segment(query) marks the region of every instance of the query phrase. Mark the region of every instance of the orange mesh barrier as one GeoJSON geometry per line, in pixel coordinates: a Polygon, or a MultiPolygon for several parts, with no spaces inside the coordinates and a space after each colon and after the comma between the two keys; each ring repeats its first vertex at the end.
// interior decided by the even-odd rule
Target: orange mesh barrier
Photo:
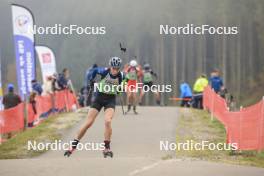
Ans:
{"type": "MultiPolygon", "coordinates": [[[[27,104],[27,110],[28,120],[27,118],[28,123],[32,123],[33,122],[37,119],[44,113],[50,112],[54,108],[60,110],[67,108],[67,110],[71,110],[74,105],[78,106],[76,97],[74,94],[67,90],[57,92],[53,95],[41,96],[37,96],[36,99],[36,108],[37,114],[35,114],[33,109],[32,104],[27,104]]],[[[1,111],[0,112],[0,134],[7,133],[14,131],[17,131],[24,128],[24,103],[22,103],[17,106],[13,108],[1,111]]]]}
{"type": "Polygon", "coordinates": [[[263,100],[254,105],[246,108],[240,109],[242,110],[236,112],[232,112],[228,111],[225,100],[218,95],[208,86],[205,90],[203,94],[203,104],[204,108],[210,110],[211,112],[219,121],[223,123],[227,131],[227,143],[237,143],[239,150],[264,150],[264,102],[263,100]]]}
{"type": "Polygon", "coordinates": [[[14,131],[18,131],[22,129],[23,129],[24,125],[24,104],[22,103],[13,108],[7,109],[9,110],[0,111],[0,134],[7,133],[14,131]]]}
{"type": "Polygon", "coordinates": [[[66,100],[66,95],[65,91],[58,91],[57,93],[56,91],[54,98],[55,96],[55,108],[61,110],[65,108],[66,107],[66,103],[65,98],[66,100]]]}
{"type": "Polygon", "coordinates": [[[47,96],[37,96],[36,99],[36,107],[38,116],[40,116],[40,115],[49,111],[52,109],[52,100],[50,95],[45,95],[47,96]]]}
{"type": "Polygon", "coordinates": [[[72,110],[74,105],[77,107],[78,106],[77,103],[77,99],[75,95],[69,91],[66,92],[67,96],[67,100],[66,104],[67,106],[67,110],[72,110]]]}

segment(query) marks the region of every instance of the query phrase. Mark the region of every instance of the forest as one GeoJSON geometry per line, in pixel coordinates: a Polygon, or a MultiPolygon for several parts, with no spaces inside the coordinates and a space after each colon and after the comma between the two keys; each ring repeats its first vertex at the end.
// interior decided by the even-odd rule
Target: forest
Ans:
{"type": "MultiPolygon", "coordinates": [[[[51,26],[55,24],[69,25],[74,24],[81,26],[106,26],[106,35],[35,35],[36,44],[47,45],[55,51],[58,73],[65,67],[71,70],[71,78],[77,90],[83,85],[84,73],[94,62],[101,66],[107,66],[109,56],[119,56],[126,62],[134,58],[141,64],[149,62],[153,70],[158,75],[157,84],[173,84],[173,92],[163,95],[163,102],[169,104],[168,97],[179,95],[178,89],[181,80],[187,81],[191,86],[197,77],[203,73],[209,76],[214,67],[219,69],[223,78],[225,86],[234,96],[237,102],[242,105],[250,105],[260,100],[264,94],[264,49],[264,0],[173,0],[125,1],[121,0],[111,1],[102,0],[96,1],[87,0],[73,1],[56,0],[58,1],[46,0],[41,7],[37,1],[16,1],[3,0],[0,7],[1,15],[0,20],[4,23],[0,27],[2,70],[3,84],[10,82],[16,83],[14,50],[12,34],[11,15],[11,4],[15,3],[23,5],[30,9],[34,15],[35,24],[39,26],[51,26]],[[239,32],[235,35],[180,35],[160,35],[160,25],[182,26],[186,24],[237,27],[239,32]],[[126,53],[120,52],[119,41],[128,49],[126,53]]],[[[38,78],[41,78],[38,64],[38,78]]]]}

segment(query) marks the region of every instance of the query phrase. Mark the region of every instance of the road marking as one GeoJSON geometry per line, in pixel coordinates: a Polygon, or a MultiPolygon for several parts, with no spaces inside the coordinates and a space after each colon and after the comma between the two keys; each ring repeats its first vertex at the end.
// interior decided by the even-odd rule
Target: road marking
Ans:
{"type": "Polygon", "coordinates": [[[137,169],[129,173],[130,176],[132,176],[143,172],[151,169],[155,167],[161,163],[161,161],[154,163],[150,165],[145,166],[139,169],[137,169]]]}
{"type": "Polygon", "coordinates": [[[156,162],[150,165],[147,165],[139,169],[137,169],[129,173],[130,176],[133,176],[146,171],[152,169],[157,166],[161,164],[175,162],[183,161],[180,159],[171,159],[169,160],[165,160],[165,161],[163,160],[156,162]]]}

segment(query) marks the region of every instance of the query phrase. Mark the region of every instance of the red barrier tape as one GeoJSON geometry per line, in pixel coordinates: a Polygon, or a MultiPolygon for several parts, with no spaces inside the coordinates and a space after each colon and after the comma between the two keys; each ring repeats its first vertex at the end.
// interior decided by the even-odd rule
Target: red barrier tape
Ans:
{"type": "MultiPolygon", "coordinates": [[[[54,95],[38,96],[36,98],[36,109],[37,113],[35,115],[32,104],[27,104],[27,108],[28,120],[27,118],[28,123],[32,123],[36,120],[44,113],[51,112],[53,105],[56,110],[63,110],[67,108],[67,110],[72,110],[73,106],[78,107],[77,100],[76,96],[74,94],[67,90],[62,90],[64,91],[59,91],[53,94],[54,95]]],[[[24,128],[24,103],[22,103],[17,106],[13,108],[1,111],[0,112],[0,134],[8,133],[14,131],[18,131],[24,128]]]]}
{"type": "Polygon", "coordinates": [[[252,106],[244,108],[239,111],[235,112],[230,112],[227,107],[225,100],[218,95],[208,86],[204,91],[203,96],[203,104],[204,108],[209,110],[221,123],[223,123],[227,131],[227,143],[238,143],[238,150],[264,150],[264,102],[263,100],[252,106]]]}

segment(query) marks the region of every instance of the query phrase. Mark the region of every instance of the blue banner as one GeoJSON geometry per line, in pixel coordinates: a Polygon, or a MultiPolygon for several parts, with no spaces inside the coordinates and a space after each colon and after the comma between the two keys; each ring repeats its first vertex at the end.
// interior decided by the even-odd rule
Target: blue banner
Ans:
{"type": "Polygon", "coordinates": [[[33,25],[33,19],[32,15],[29,10],[23,7],[16,5],[12,5],[13,26],[14,36],[14,41],[16,61],[16,66],[17,78],[19,94],[23,100],[25,95],[29,95],[32,89],[31,82],[36,77],[35,72],[35,64],[34,41],[34,35],[32,31],[33,25]]]}
{"type": "Polygon", "coordinates": [[[15,42],[16,62],[17,77],[18,81],[19,93],[21,96],[26,95],[28,95],[31,90],[31,81],[36,78],[35,77],[35,64],[33,42],[28,38],[23,36],[15,35],[14,38],[15,42]]]}

